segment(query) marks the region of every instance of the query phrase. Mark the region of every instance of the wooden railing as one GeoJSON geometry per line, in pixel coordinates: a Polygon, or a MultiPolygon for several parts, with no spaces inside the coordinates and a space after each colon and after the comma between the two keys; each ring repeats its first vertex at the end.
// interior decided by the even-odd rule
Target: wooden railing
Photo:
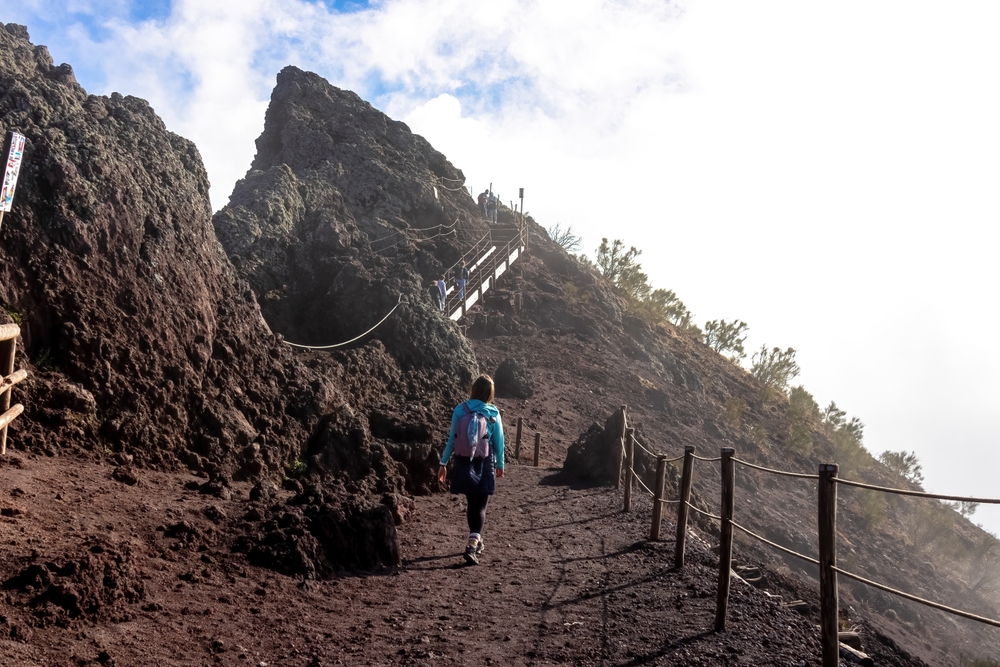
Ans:
{"type": "Polygon", "coordinates": [[[734,529],[776,550],[820,567],[820,630],[822,667],[838,667],[842,652],[854,652],[840,642],[838,574],[874,588],[935,609],[999,628],[1000,621],[943,605],[868,579],[837,566],[837,485],[846,485],[883,493],[911,496],[929,499],[991,504],[1000,504],[1000,499],[955,496],[877,486],[839,478],[837,464],[819,464],[817,474],[777,470],[738,459],[734,448],[722,447],[718,457],[707,458],[696,456],[694,447],[685,447],[683,456],[671,459],[646,449],[636,439],[626,422],[627,407],[620,408],[620,430],[614,436],[620,445],[614,449],[618,475],[616,487],[621,488],[624,473],[623,511],[631,511],[633,483],[637,481],[653,499],[652,523],[649,540],[659,539],[662,504],[678,504],[675,552],[675,568],[683,568],[689,509],[720,523],[719,568],[715,631],[725,631],[732,569],[732,554],[734,529]],[[778,476],[810,480],[818,485],[818,558],[802,554],[773,542],[734,521],[736,465],[778,476]],[[696,461],[720,464],[721,480],[720,516],[701,509],[691,503],[692,470],[696,461]],[[656,481],[650,490],[635,473],[635,452],[637,446],[657,462],[656,481]],[[665,464],[684,461],[678,499],[664,499],[665,464]]]}
{"type": "Polygon", "coordinates": [[[20,327],[16,324],[0,325],[0,372],[4,376],[0,383],[0,427],[0,455],[6,454],[7,433],[9,424],[24,411],[24,407],[21,403],[11,407],[11,394],[13,386],[27,378],[27,371],[23,370],[14,371],[17,338],[20,334],[20,327]]]}
{"type": "Polygon", "coordinates": [[[446,302],[446,309],[449,319],[457,321],[464,317],[470,308],[477,303],[482,304],[486,294],[494,289],[497,281],[526,250],[527,235],[524,227],[494,227],[474,244],[452,268],[464,262],[469,270],[469,278],[465,287],[463,298],[459,299],[458,286],[450,287],[446,302]]]}

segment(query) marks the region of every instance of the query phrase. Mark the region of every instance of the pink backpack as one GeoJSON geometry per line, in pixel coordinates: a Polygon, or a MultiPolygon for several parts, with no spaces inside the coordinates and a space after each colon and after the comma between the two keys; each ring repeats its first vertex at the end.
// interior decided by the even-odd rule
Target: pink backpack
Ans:
{"type": "Polygon", "coordinates": [[[490,445],[488,437],[488,424],[496,420],[484,414],[473,410],[466,401],[464,405],[465,413],[459,418],[454,446],[455,455],[473,458],[487,458],[490,454],[490,445]]]}

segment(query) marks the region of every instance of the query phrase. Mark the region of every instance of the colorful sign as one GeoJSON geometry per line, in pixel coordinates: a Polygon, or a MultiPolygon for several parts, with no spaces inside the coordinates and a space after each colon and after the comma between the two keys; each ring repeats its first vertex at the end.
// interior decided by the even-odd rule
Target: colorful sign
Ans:
{"type": "Polygon", "coordinates": [[[22,160],[25,143],[25,136],[12,131],[10,138],[10,149],[6,160],[6,164],[2,187],[0,191],[0,211],[7,212],[11,211],[13,197],[22,160]]]}

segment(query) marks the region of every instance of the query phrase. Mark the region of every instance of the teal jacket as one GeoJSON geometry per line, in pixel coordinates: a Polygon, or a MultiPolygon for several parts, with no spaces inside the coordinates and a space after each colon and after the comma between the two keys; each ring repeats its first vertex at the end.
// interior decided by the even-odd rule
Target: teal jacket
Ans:
{"type": "MultiPolygon", "coordinates": [[[[502,424],[498,408],[492,404],[486,404],[476,399],[470,399],[467,403],[476,410],[496,420],[488,423],[487,436],[491,445],[491,453],[494,459],[496,469],[504,470],[504,437],[502,424]]],[[[454,408],[447,443],[441,458],[441,465],[447,465],[452,455],[459,420],[466,411],[464,402],[454,408]]]]}

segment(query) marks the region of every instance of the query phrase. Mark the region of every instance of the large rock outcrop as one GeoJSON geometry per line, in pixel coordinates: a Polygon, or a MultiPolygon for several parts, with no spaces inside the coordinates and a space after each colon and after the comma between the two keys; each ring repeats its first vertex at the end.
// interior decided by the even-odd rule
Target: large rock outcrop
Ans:
{"type": "Polygon", "coordinates": [[[265,325],[249,285],[237,277],[215,237],[208,195],[209,182],[198,151],[191,142],[167,130],[148,103],[135,97],[87,95],[66,64],[55,67],[45,47],[32,45],[23,26],[8,25],[0,29],[0,131],[20,130],[28,141],[13,210],[5,219],[0,240],[0,299],[21,323],[26,354],[41,368],[27,388],[35,398],[21,423],[28,445],[47,446],[62,433],[77,443],[97,443],[134,456],[140,464],[157,465],[179,459],[198,469],[246,474],[279,468],[283,460],[294,456],[336,399],[337,389],[321,370],[302,366],[265,325]]]}
{"type": "Polygon", "coordinates": [[[353,93],[336,88],[317,75],[288,66],[279,73],[253,163],[244,179],[237,183],[229,203],[213,220],[218,237],[241,276],[250,283],[273,330],[296,342],[320,345],[343,341],[369,329],[395,305],[402,294],[406,303],[374,333],[404,370],[422,373],[425,386],[462,386],[477,370],[474,354],[456,327],[433,310],[425,290],[429,279],[438,277],[460,257],[463,249],[488,230],[468,192],[461,187],[462,174],[420,136],[412,134],[405,124],[392,120],[353,93]]]}

